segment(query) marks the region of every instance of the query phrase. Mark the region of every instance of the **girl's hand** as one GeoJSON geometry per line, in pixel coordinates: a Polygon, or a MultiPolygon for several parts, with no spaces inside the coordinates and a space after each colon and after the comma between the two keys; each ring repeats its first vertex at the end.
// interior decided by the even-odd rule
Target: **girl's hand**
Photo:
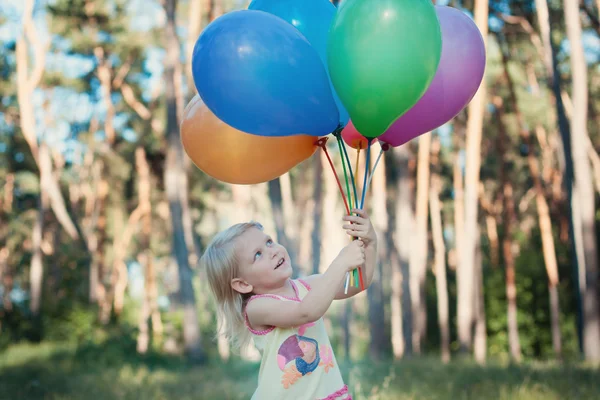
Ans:
{"type": "Polygon", "coordinates": [[[353,209],[351,214],[357,214],[357,216],[351,215],[347,215],[343,217],[343,220],[351,223],[344,224],[343,227],[345,229],[347,234],[353,237],[360,238],[364,242],[365,246],[369,246],[372,243],[376,242],[377,238],[376,234],[369,217],[366,211],[361,209],[353,209]]]}
{"type": "Polygon", "coordinates": [[[339,254],[334,261],[332,265],[335,265],[347,272],[351,271],[364,264],[365,260],[365,249],[364,243],[360,240],[354,240],[342,249],[339,254]]]}

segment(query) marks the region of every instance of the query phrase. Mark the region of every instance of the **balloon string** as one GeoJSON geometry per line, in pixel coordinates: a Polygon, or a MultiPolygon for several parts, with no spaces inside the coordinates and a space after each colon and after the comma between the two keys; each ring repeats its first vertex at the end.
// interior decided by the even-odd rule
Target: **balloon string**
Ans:
{"type": "Polygon", "coordinates": [[[371,148],[371,144],[372,140],[370,138],[368,141],[366,160],[365,167],[365,173],[363,182],[362,199],[361,197],[360,209],[363,209],[364,205],[365,196],[367,189],[367,180],[369,173],[370,152],[371,148]]]}
{"type": "Polygon", "coordinates": [[[341,157],[345,180],[348,199],[349,206],[349,210],[353,208],[353,203],[350,191],[347,172],[345,159],[342,155],[343,151],[341,141],[342,141],[338,136],[337,141],[341,157]]]}
{"type": "Polygon", "coordinates": [[[369,175],[369,178],[367,183],[367,187],[370,186],[374,173],[380,160],[382,156],[384,151],[383,147],[382,147],[374,165],[374,166],[369,175]]]}
{"type": "MultiPolygon", "coordinates": [[[[365,171],[364,179],[363,184],[362,198],[361,200],[360,209],[363,209],[364,205],[365,195],[367,188],[367,180],[369,169],[370,157],[371,143],[371,139],[368,139],[368,145],[366,150],[365,171]]],[[[361,292],[365,290],[362,268],[358,266],[358,281],[361,292]]],[[[357,172],[359,167],[358,164],[358,154],[357,157],[357,163],[356,170],[357,172]]]]}
{"type": "MultiPolygon", "coordinates": [[[[351,272],[351,285],[357,287],[357,288],[362,287],[360,275],[361,277],[362,275],[360,271],[361,267],[359,266],[351,272]]],[[[357,151],[355,171],[358,171],[361,147],[362,143],[360,141],[358,146],[357,151]]],[[[353,187],[356,188],[358,184],[357,180],[358,178],[358,174],[354,175],[353,187]]],[[[356,200],[356,207],[358,207],[358,200],[356,200]]],[[[357,239],[354,236],[353,240],[357,239]]]]}
{"type": "Polygon", "coordinates": [[[344,204],[348,215],[350,215],[350,211],[346,197],[341,183],[330,156],[327,150],[326,145],[327,138],[321,138],[317,143],[323,150],[328,160],[335,177],[338,187],[342,195],[344,204]]]}
{"type": "MultiPolygon", "coordinates": [[[[347,163],[350,174],[350,178],[353,185],[354,196],[356,205],[358,208],[358,199],[355,181],[353,174],[349,157],[343,140],[340,134],[341,130],[336,130],[333,134],[336,138],[341,149],[342,162],[343,166],[347,163]]],[[[360,266],[351,272],[347,272],[344,291],[347,295],[351,279],[356,277],[358,274],[358,280],[355,280],[355,285],[364,291],[364,283],[362,269],[360,266]]],[[[323,144],[322,147],[325,151],[329,161],[333,169],[333,164],[323,144]]],[[[343,197],[344,195],[343,190],[338,178],[338,185],[343,197]]],[[[352,203],[352,198],[348,186],[348,197],[352,203]]],[[[350,210],[346,204],[346,209],[349,216],[350,214],[350,210]]],[[[352,237],[352,241],[358,238],[352,237]]],[[[346,184],[348,184],[348,180],[346,177],[346,184]]]]}
{"type": "Polygon", "coordinates": [[[357,208],[358,206],[358,198],[356,186],[354,182],[354,175],[352,170],[349,156],[346,148],[345,143],[341,138],[340,134],[338,132],[337,135],[334,133],[338,139],[339,140],[341,140],[344,156],[346,160],[350,170],[351,183],[352,182],[355,201],[354,203],[357,208]]]}
{"type": "MultiPolygon", "coordinates": [[[[359,163],[360,153],[362,145],[362,142],[359,142],[359,146],[357,150],[357,153],[355,171],[358,171],[359,167],[359,163]]],[[[355,187],[358,185],[357,179],[358,181],[358,173],[357,173],[354,178],[354,181],[355,187]]]]}

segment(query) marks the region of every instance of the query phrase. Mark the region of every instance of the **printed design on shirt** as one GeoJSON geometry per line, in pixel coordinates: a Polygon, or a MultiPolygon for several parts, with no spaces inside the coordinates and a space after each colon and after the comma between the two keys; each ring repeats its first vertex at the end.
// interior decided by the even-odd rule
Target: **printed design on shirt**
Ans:
{"type": "Polygon", "coordinates": [[[282,384],[286,389],[297,381],[302,376],[308,375],[312,372],[320,365],[321,359],[318,342],[311,338],[296,334],[288,337],[281,345],[278,351],[277,360],[279,368],[284,372],[282,379],[282,384]]]}
{"type": "Polygon", "coordinates": [[[320,347],[320,356],[321,362],[320,360],[319,366],[323,366],[324,369],[326,373],[328,373],[330,368],[334,368],[333,356],[333,352],[331,348],[331,347],[324,345],[320,347]]]}

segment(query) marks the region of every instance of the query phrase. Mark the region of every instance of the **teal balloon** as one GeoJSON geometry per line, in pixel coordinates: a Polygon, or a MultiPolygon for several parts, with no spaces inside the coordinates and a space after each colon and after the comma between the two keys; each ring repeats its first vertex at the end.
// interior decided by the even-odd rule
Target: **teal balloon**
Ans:
{"type": "Polygon", "coordinates": [[[336,15],[330,29],[328,45],[328,62],[329,74],[338,95],[349,112],[351,120],[358,131],[367,138],[374,138],[383,134],[393,122],[409,110],[423,96],[434,77],[440,60],[442,43],[441,29],[434,6],[430,0],[345,0],[336,15]]]}
{"type": "MultiPolygon", "coordinates": [[[[260,10],[274,15],[286,21],[298,29],[315,49],[322,61],[326,70],[328,70],[327,53],[327,43],[329,36],[329,29],[337,11],[336,7],[329,0],[253,0],[248,7],[249,10],[260,10]]],[[[340,123],[343,127],[348,123],[349,117],[348,113],[337,93],[329,77],[330,85],[333,97],[339,112],[340,119],[340,123]]]]}

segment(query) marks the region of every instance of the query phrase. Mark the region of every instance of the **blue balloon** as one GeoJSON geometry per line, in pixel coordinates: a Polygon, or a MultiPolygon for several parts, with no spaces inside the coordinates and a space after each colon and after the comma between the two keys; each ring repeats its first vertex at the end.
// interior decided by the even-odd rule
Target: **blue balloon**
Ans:
{"type": "Polygon", "coordinates": [[[248,7],[248,9],[264,11],[279,17],[296,27],[307,39],[317,51],[327,71],[331,90],[339,112],[340,118],[340,123],[344,126],[349,122],[349,115],[337,94],[329,76],[327,57],[327,44],[329,29],[332,21],[337,11],[335,6],[328,0],[253,0],[248,7]]]}
{"type": "Polygon", "coordinates": [[[200,96],[210,110],[222,121],[243,132],[263,136],[287,136],[298,134],[321,136],[331,133],[338,126],[339,114],[330,89],[327,73],[316,51],[299,31],[281,19],[265,12],[253,10],[241,10],[228,13],[218,18],[207,26],[195,44],[192,61],[192,68],[195,85],[200,96]]]}

